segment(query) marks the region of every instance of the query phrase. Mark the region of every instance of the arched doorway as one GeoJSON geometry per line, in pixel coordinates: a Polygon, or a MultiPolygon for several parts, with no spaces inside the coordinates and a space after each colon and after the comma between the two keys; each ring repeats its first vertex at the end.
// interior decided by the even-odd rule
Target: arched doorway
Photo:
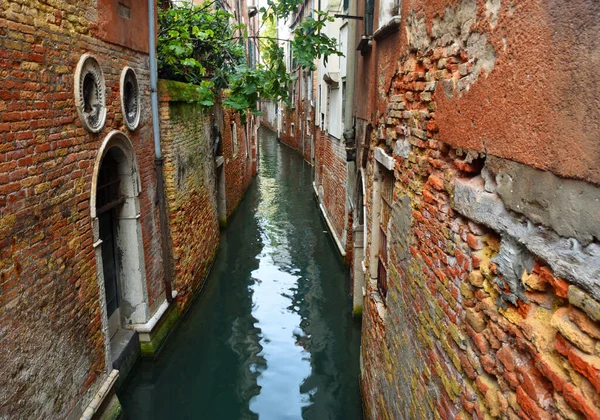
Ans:
{"type": "Polygon", "coordinates": [[[114,130],[105,137],[96,159],[92,181],[91,212],[99,291],[107,352],[107,361],[110,366],[110,339],[123,327],[133,324],[145,324],[148,320],[147,294],[140,217],[140,208],[138,197],[141,191],[138,168],[132,144],[126,135],[114,130]]]}
{"type": "Polygon", "coordinates": [[[118,232],[117,214],[124,203],[124,197],[121,193],[120,186],[121,180],[118,170],[118,162],[124,157],[119,148],[113,147],[106,152],[101,165],[98,176],[98,183],[96,193],[96,212],[99,228],[99,238],[101,242],[101,252],[104,281],[105,299],[108,321],[109,339],[114,336],[121,324],[120,307],[121,301],[120,296],[118,259],[117,252],[118,248],[116,240],[118,232]]]}

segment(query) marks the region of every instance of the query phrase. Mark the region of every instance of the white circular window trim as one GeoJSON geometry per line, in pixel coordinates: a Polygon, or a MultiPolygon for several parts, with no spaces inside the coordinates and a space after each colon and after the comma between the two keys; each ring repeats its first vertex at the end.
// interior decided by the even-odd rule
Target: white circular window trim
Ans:
{"type": "Polygon", "coordinates": [[[130,67],[127,66],[122,69],[120,80],[120,92],[121,106],[124,123],[130,131],[136,130],[139,124],[141,112],[140,91],[137,76],[134,70],[130,67]]]}
{"type": "Polygon", "coordinates": [[[105,81],[103,72],[96,58],[90,54],[83,54],[80,59],[76,68],[74,79],[74,92],[76,109],[85,129],[93,133],[98,133],[104,126],[106,119],[106,106],[105,81]]]}

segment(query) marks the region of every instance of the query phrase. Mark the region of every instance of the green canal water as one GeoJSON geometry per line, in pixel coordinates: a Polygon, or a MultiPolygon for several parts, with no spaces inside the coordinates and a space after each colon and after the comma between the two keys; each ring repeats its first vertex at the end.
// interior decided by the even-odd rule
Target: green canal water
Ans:
{"type": "Polygon", "coordinates": [[[261,129],[259,173],[222,235],[220,250],[206,283],[196,302],[177,327],[157,360],[141,362],[119,394],[127,419],[362,419],[359,385],[359,360],[360,326],[351,316],[347,270],[342,263],[321,219],[312,192],[312,169],[297,153],[276,141],[272,132],[261,129]]]}

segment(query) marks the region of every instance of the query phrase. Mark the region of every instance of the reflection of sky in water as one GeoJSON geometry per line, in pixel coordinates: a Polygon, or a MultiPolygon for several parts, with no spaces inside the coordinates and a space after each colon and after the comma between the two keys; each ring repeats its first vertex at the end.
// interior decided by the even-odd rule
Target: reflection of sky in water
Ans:
{"type": "Polygon", "coordinates": [[[347,272],[327,234],[312,196],[311,184],[312,170],[299,155],[276,142],[272,133],[261,130],[261,143],[259,175],[222,233],[220,249],[205,285],[197,300],[174,331],[161,355],[154,361],[143,361],[119,395],[128,419],[213,419],[218,420],[323,419],[356,420],[362,418],[358,386],[360,325],[351,319],[347,272]]]}
{"type": "Polygon", "coordinates": [[[310,402],[309,396],[300,392],[301,385],[311,372],[310,355],[299,343],[298,339],[305,335],[300,328],[302,319],[297,312],[300,307],[293,305],[294,293],[297,289],[298,276],[294,274],[300,271],[290,267],[290,258],[287,239],[285,235],[288,223],[278,219],[279,213],[277,202],[278,191],[277,184],[273,178],[262,178],[259,187],[261,199],[256,217],[258,222],[264,247],[259,257],[259,268],[251,272],[254,283],[251,287],[253,298],[252,316],[258,320],[256,327],[260,328],[262,335],[261,344],[264,350],[258,355],[265,360],[266,368],[261,370],[257,380],[261,392],[250,401],[250,410],[260,415],[265,415],[269,418],[301,418],[302,408],[310,402]]]}

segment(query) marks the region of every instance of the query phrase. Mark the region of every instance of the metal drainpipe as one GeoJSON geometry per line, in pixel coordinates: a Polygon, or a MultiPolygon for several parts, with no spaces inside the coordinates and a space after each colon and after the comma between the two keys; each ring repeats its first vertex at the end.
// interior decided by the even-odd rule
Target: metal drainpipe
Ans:
{"type": "Polygon", "coordinates": [[[157,78],[155,7],[155,0],[148,0],[148,19],[149,41],[149,57],[151,100],[152,123],[155,152],[155,164],[157,176],[157,189],[156,202],[159,208],[159,219],[161,235],[163,265],[164,275],[163,277],[167,302],[170,304],[173,300],[172,291],[172,276],[173,278],[170,250],[170,240],[164,187],[163,164],[164,159],[161,152],[158,105],[157,78]]]}
{"type": "MultiPolygon", "coordinates": [[[[354,42],[356,38],[356,32],[357,24],[355,20],[350,19],[348,23],[348,33],[346,63],[346,102],[344,105],[345,109],[344,130],[344,137],[347,145],[350,144],[356,147],[355,138],[355,128],[353,125],[353,110],[355,71],[355,66],[356,50],[354,46],[354,42]]],[[[356,2],[350,1],[348,13],[350,15],[356,15],[357,11],[356,2]]]]}
{"type": "MultiPolygon", "coordinates": [[[[343,135],[346,149],[347,167],[346,165],[347,175],[346,192],[344,234],[354,229],[353,225],[348,223],[348,215],[353,211],[355,199],[356,169],[356,138],[355,128],[353,122],[353,111],[356,49],[354,43],[356,36],[356,28],[357,24],[354,19],[350,19],[348,23],[348,33],[346,57],[346,91],[344,107],[344,131],[343,135]],[[348,160],[348,149],[353,156],[353,160],[348,160]]],[[[349,1],[348,15],[356,15],[357,5],[355,1],[349,1]]],[[[345,247],[352,246],[354,244],[348,244],[344,241],[345,247]]],[[[353,231],[353,240],[355,240],[354,235],[353,231]]]]}
{"type": "MultiPolygon", "coordinates": [[[[355,165],[357,149],[357,142],[354,124],[354,93],[356,54],[356,49],[353,44],[356,38],[357,24],[356,20],[350,19],[348,23],[348,32],[346,64],[346,103],[342,105],[345,107],[344,124],[344,137],[346,148],[354,148],[354,161],[347,161],[348,179],[347,189],[350,200],[354,201],[354,188],[356,165],[355,165]]],[[[355,1],[350,1],[348,13],[355,16],[357,12],[357,5],[355,1]]]]}

